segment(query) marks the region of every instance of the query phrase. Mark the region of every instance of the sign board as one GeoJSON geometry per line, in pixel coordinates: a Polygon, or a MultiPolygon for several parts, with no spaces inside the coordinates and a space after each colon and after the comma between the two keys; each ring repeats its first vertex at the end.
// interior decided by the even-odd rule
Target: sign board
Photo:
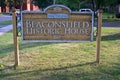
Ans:
{"type": "Polygon", "coordinates": [[[23,41],[38,42],[73,42],[88,41],[92,41],[93,39],[93,12],[90,10],[82,11],[72,12],[69,8],[62,5],[53,5],[48,7],[42,12],[24,11],[22,13],[22,37],[23,41]]]}

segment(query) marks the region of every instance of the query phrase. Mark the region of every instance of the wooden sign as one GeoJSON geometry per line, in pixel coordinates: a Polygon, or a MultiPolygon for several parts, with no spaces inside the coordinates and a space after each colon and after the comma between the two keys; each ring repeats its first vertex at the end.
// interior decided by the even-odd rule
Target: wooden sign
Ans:
{"type": "Polygon", "coordinates": [[[53,5],[48,7],[42,12],[35,12],[29,11],[31,12],[25,11],[23,11],[22,14],[22,35],[23,41],[40,42],[73,42],[88,41],[92,41],[93,39],[93,12],[90,10],[81,10],[77,12],[72,12],[69,8],[62,5],[53,5]]]}

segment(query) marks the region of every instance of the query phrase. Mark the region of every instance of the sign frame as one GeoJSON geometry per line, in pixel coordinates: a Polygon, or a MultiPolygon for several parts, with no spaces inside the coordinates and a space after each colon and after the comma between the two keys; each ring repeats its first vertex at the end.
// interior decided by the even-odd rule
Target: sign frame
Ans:
{"type": "MultiPolygon", "coordinates": [[[[30,11],[22,11],[22,13],[21,14],[22,16],[25,12],[26,13],[30,14],[29,13],[35,14],[36,12],[37,14],[41,13],[39,14],[44,13],[50,8],[56,6],[61,7],[65,7],[63,8],[69,9],[67,10],[71,13],[69,14],[91,14],[92,18],[91,19],[92,22],[90,23],[92,24],[91,27],[91,32],[90,37],[91,35],[90,39],[91,38],[90,40],[24,40],[24,36],[23,25],[23,19],[21,15],[21,26],[22,25],[21,29],[22,27],[22,41],[25,42],[89,42],[93,41],[94,31],[94,12],[90,9],[84,9],[88,11],[84,11],[82,12],[81,10],[77,11],[71,11],[68,7],[61,5],[50,5],[52,6],[48,6],[48,7],[44,9],[45,10],[40,12],[30,11]]],[[[63,18],[65,17],[62,18],[64,19],[67,17],[63,18]]],[[[56,19],[59,17],[55,18],[56,19]]],[[[83,9],[82,8],[82,10],[83,10],[83,9]]],[[[60,12],[60,14],[61,14],[61,13],[60,12]]],[[[63,14],[64,14],[64,13],[63,12],[63,14]]]]}

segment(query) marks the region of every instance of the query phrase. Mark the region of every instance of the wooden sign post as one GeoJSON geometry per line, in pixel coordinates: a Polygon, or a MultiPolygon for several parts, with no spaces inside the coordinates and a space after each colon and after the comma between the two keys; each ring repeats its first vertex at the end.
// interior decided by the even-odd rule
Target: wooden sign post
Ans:
{"type": "Polygon", "coordinates": [[[15,12],[15,8],[13,8],[12,18],[13,22],[13,34],[14,44],[14,48],[15,62],[15,66],[18,66],[19,64],[19,46],[17,32],[17,23],[16,16],[17,16],[15,12]]]}
{"type": "Polygon", "coordinates": [[[98,28],[96,40],[97,44],[97,48],[96,51],[97,49],[96,54],[96,62],[99,63],[100,61],[100,49],[101,43],[100,45],[101,39],[101,33],[102,21],[102,15],[103,11],[102,10],[98,10],[98,28]]]}

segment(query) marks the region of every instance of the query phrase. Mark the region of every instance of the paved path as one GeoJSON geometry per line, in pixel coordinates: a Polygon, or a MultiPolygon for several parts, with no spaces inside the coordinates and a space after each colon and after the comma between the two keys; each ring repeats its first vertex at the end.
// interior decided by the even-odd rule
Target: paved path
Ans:
{"type": "Polygon", "coordinates": [[[0,35],[2,35],[7,32],[13,29],[12,27],[14,26],[11,25],[10,25],[0,28],[0,35]]]}
{"type": "Polygon", "coordinates": [[[4,15],[0,14],[0,21],[12,20],[12,16],[8,15],[4,15]]]}
{"type": "MultiPolygon", "coordinates": [[[[103,22],[102,25],[104,27],[111,27],[120,28],[120,21],[116,21],[118,22],[103,22]]],[[[97,25],[96,21],[94,26],[98,26],[97,25]]]]}
{"type": "MultiPolygon", "coordinates": [[[[8,25],[4,27],[0,28],[0,36],[13,29],[13,25],[11,24],[12,25],[8,25]]],[[[18,26],[20,26],[20,23],[18,23],[18,26]]]]}
{"type": "Polygon", "coordinates": [[[108,27],[119,27],[120,29],[120,21],[116,22],[105,22],[104,21],[103,26],[108,27]]]}

